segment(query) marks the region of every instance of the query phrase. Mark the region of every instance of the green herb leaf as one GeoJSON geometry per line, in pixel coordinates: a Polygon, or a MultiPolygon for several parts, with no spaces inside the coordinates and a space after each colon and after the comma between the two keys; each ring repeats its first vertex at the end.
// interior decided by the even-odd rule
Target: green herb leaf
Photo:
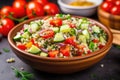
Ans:
{"type": "Polygon", "coordinates": [[[7,48],[3,48],[3,51],[5,52],[9,52],[11,51],[7,48]]]}
{"type": "Polygon", "coordinates": [[[12,66],[10,67],[14,70],[16,77],[21,78],[21,80],[32,80],[34,78],[33,74],[30,73],[25,71],[21,71],[12,66]]]}

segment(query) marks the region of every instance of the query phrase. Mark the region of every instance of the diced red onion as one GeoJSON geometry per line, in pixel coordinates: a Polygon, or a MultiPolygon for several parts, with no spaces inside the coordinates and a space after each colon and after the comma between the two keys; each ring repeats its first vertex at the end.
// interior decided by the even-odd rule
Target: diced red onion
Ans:
{"type": "Polygon", "coordinates": [[[67,44],[61,43],[56,43],[60,46],[65,46],[67,44]]]}
{"type": "Polygon", "coordinates": [[[32,29],[30,27],[29,32],[32,33],[32,29]]]}
{"type": "Polygon", "coordinates": [[[47,49],[43,48],[41,48],[42,51],[47,53],[49,51],[47,49]]]}
{"type": "Polygon", "coordinates": [[[80,33],[83,31],[81,30],[76,31],[80,33]]]}

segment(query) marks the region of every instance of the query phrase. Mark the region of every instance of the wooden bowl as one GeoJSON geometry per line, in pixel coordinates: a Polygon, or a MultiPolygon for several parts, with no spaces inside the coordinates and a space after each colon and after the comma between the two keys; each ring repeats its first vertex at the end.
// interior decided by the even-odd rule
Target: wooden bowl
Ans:
{"type": "Polygon", "coordinates": [[[105,30],[108,36],[108,40],[106,45],[102,49],[92,53],[89,55],[76,57],[68,58],[57,58],[43,57],[28,53],[19,49],[15,46],[15,42],[13,41],[13,37],[15,36],[18,31],[20,31],[20,30],[24,24],[29,23],[31,21],[39,19],[43,19],[39,17],[40,18],[36,18],[29,20],[28,20],[17,25],[9,32],[8,37],[8,41],[13,51],[21,60],[29,65],[34,68],[38,70],[50,73],[54,73],[65,74],[77,72],[88,68],[96,63],[102,59],[107,53],[111,47],[112,43],[113,36],[112,35],[111,31],[106,27],[100,23],[94,20],[90,19],[91,20],[93,21],[104,30],[105,30]]]}
{"type": "Polygon", "coordinates": [[[114,29],[120,30],[120,16],[116,15],[113,15],[109,13],[102,10],[100,6],[98,8],[98,17],[101,23],[102,23],[106,26],[111,28],[114,29]]]}

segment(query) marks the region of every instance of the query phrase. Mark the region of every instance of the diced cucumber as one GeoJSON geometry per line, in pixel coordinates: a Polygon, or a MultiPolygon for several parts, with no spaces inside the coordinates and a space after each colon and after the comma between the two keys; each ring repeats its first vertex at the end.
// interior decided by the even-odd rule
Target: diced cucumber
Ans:
{"type": "Polygon", "coordinates": [[[20,33],[19,35],[18,33],[13,39],[16,41],[20,41],[21,37],[20,33]]]}
{"type": "Polygon", "coordinates": [[[30,23],[30,28],[32,32],[36,32],[39,28],[38,24],[36,23],[32,23],[31,25],[30,23]]]}
{"type": "Polygon", "coordinates": [[[41,51],[40,56],[45,57],[49,56],[48,55],[48,53],[42,52],[41,51]]]}
{"type": "Polygon", "coordinates": [[[80,29],[88,29],[89,24],[87,23],[83,23],[80,25],[80,29]]]}
{"type": "Polygon", "coordinates": [[[96,26],[93,26],[92,28],[94,32],[99,33],[100,33],[100,28],[96,26]]]}
{"type": "Polygon", "coordinates": [[[63,34],[61,33],[56,33],[54,38],[54,42],[61,42],[65,40],[63,34]]]}
{"type": "Polygon", "coordinates": [[[79,41],[83,43],[86,43],[86,37],[83,35],[79,35],[78,38],[79,41]]]}
{"type": "Polygon", "coordinates": [[[40,53],[41,50],[37,47],[38,46],[33,45],[32,46],[29,50],[28,48],[28,52],[35,54],[40,53]]]}
{"type": "Polygon", "coordinates": [[[70,31],[71,29],[69,25],[62,25],[60,28],[60,32],[61,32],[65,33],[70,31]]]}
{"type": "Polygon", "coordinates": [[[55,33],[59,32],[59,28],[57,27],[53,27],[52,29],[55,33]]]}
{"type": "Polygon", "coordinates": [[[83,30],[82,33],[86,38],[87,39],[91,38],[90,37],[88,30],[83,30]]]}
{"type": "Polygon", "coordinates": [[[106,44],[106,41],[101,35],[100,38],[100,42],[104,44],[105,42],[106,44]]]}
{"type": "Polygon", "coordinates": [[[28,39],[30,36],[29,32],[25,32],[22,34],[22,38],[28,39]]]}

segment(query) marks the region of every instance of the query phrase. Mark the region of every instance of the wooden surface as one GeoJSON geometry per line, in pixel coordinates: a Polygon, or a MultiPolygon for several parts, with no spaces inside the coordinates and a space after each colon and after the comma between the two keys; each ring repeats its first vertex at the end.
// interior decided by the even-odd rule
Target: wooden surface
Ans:
{"type": "MultiPolygon", "coordinates": [[[[112,47],[106,56],[98,63],[90,68],[86,70],[82,71],[72,74],[65,75],[51,74],[39,71],[33,69],[28,65],[22,62],[12,51],[8,43],[7,38],[3,38],[1,42],[0,43],[0,52],[2,52],[2,54],[0,54],[0,80],[21,80],[17,78],[16,78],[13,71],[12,72],[11,66],[13,66],[17,68],[18,69],[22,68],[23,67],[25,71],[27,71],[33,73],[35,76],[35,80],[120,80],[120,49],[117,48],[113,45],[112,47]],[[11,57],[15,58],[15,62],[13,63],[7,63],[6,60],[11,57]],[[7,53],[3,51],[3,48],[7,48],[10,49],[10,52],[7,53]]],[[[4,2],[0,2],[1,6],[8,4],[13,1],[14,0],[9,0],[10,1],[9,3],[8,0],[1,0],[4,2]]],[[[95,15],[90,18],[92,18],[97,20],[97,16],[95,15]]]]}

